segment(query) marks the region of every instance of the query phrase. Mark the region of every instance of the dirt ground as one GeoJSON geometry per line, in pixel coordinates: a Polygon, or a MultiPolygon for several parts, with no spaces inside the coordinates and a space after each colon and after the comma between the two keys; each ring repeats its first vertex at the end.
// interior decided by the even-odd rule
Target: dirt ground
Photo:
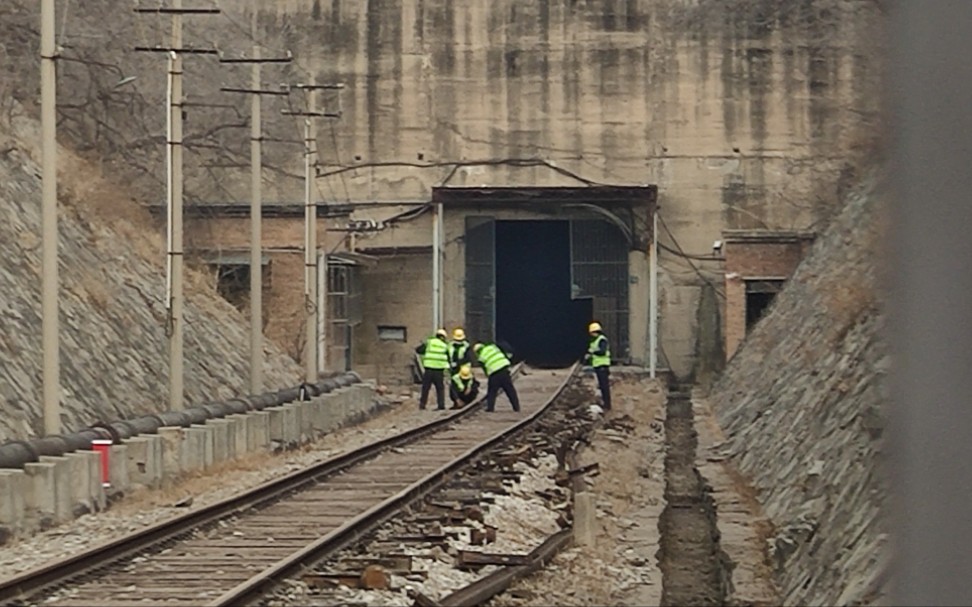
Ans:
{"type": "MultiPolygon", "coordinates": [[[[663,415],[664,391],[660,383],[641,375],[616,373],[612,377],[614,408],[606,417],[604,426],[596,431],[590,446],[583,450],[578,466],[599,462],[599,474],[589,479],[589,490],[595,494],[598,533],[593,545],[575,546],[559,554],[547,568],[524,580],[490,603],[494,606],[606,605],[648,605],[660,603],[662,587],[661,573],[656,560],[659,544],[658,520],[664,506],[664,419],[663,415]],[[633,428],[629,433],[624,427],[627,423],[633,428]]],[[[593,389],[596,381],[592,376],[587,384],[592,387],[591,402],[595,402],[593,389]]]]}

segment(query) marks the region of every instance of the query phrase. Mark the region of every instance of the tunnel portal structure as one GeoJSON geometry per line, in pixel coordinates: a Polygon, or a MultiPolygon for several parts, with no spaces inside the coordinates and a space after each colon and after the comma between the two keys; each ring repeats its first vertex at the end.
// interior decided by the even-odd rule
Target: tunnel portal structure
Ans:
{"type": "Polygon", "coordinates": [[[586,327],[593,319],[601,323],[610,339],[615,360],[645,364],[649,346],[649,249],[658,190],[653,186],[595,187],[453,187],[433,189],[433,200],[442,222],[442,260],[443,322],[463,325],[472,339],[500,339],[510,344],[519,357],[538,367],[567,366],[582,357],[587,345],[586,327]]]}

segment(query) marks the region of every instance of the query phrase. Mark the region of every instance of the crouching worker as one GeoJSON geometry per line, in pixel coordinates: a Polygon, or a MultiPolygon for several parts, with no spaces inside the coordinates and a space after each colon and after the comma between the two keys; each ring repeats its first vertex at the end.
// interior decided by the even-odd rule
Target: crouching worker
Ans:
{"type": "Polygon", "coordinates": [[[463,364],[453,376],[450,385],[450,397],[452,401],[452,409],[458,409],[470,404],[477,398],[479,390],[479,382],[473,375],[471,365],[467,364],[463,364]]]}
{"type": "Polygon", "coordinates": [[[487,386],[486,411],[490,412],[494,410],[496,397],[501,389],[509,400],[514,411],[519,413],[520,405],[510,372],[511,361],[505,352],[495,343],[477,343],[473,347],[478,362],[483,368],[488,378],[487,386]]]}

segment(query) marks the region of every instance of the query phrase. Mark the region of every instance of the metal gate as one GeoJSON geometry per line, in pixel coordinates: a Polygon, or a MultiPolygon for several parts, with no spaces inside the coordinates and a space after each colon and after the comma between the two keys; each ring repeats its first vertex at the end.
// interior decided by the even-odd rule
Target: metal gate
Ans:
{"type": "Polygon", "coordinates": [[[476,340],[491,340],[495,338],[495,221],[493,217],[467,216],[465,224],[465,322],[465,329],[470,338],[476,340]]]}
{"type": "Polygon", "coordinates": [[[628,249],[627,239],[615,225],[600,219],[571,220],[571,295],[573,299],[592,299],[593,318],[601,324],[611,343],[613,357],[620,360],[629,358],[628,249]]]}
{"type": "Polygon", "coordinates": [[[333,365],[346,371],[351,370],[353,362],[353,353],[352,349],[354,328],[362,322],[362,313],[359,268],[353,265],[329,260],[327,270],[327,307],[330,325],[328,331],[329,359],[333,365]]]}
{"type": "MultiPolygon", "coordinates": [[[[611,342],[613,356],[620,360],[629,358],[628,253],[628,241],[618,228],[609,222],[598,219],[570,220],[571,278],[571,299],[592,299],[593,318],[600,322],[611,342]]],[[[495,339],[495,217],[467,216],[465,234],[465,267],[466,330],[472,339],[495,339]]]]}

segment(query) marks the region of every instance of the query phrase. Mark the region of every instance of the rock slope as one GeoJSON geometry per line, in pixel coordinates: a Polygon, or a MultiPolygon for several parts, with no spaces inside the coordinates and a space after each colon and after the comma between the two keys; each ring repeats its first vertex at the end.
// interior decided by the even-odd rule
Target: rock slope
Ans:
{"type": "MultiPolygon", "coordinates": [[[[121,188],[64,149],[59,158],[61,179],[59,233],[60,250],[61,358],[65,432],[77,430],[99,420],[115,420],[166,408],[168,367],[164,298],[165,293],[164,246],[160,233],[121,188]]],[[[24,142],[38,142],[36,122],[21,115],[0,124],[0,370],[0,441],[27,438],[43,432],[41,413],[41,308],[40,171],[36,146],[24,142]]],[[[244,393],[248,380],[248,321],[210,288],[202,275],[190,273],[187,286],[185,345],[187,406],[244,393]]],[[[300,383],[300,370],[295,362],[267,343],[266,388],[275,389],[300,383]]]]}
{"type": "Polygon", "coordinates": [[[710,396],[727,438],[724,449],[753,484],[775,529],[770,548],[784,602],[791,605],[840,605],[873,603],[883,596],[888,549],[886,524],[882,515],[889,491],[880,464],[886,395],[883,380],[889,365],[888,351],[882,333],[885,320],[879,301],[883,195],[870,185],[850,195],[842,212],[836,217],[767,314],[754,329],[730,363],[710,396]]]}

